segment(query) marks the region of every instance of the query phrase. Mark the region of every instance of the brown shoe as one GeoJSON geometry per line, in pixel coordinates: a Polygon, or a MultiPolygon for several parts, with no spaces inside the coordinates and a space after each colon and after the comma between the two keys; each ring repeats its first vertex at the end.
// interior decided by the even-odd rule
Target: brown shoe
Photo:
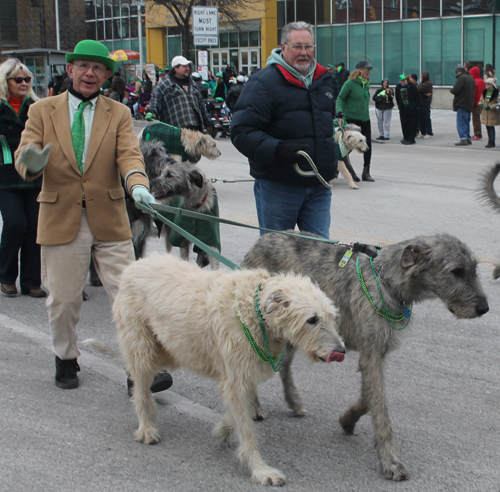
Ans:
{"type": "Polygon", "coordinates": [[[39,286],[38,288],[34,288],[26,291],[22,291],[22,295],[27,295],[31,297],[38,298],[43,298],[47,296],[47,292],[41,288],[39,286]]]}
{"type": "Polygon", "coordinates": [[[3,294],[9,297],[17,296],[18,292],[15,284],[6,284],[2,283],[0,289],[3,294]]]}

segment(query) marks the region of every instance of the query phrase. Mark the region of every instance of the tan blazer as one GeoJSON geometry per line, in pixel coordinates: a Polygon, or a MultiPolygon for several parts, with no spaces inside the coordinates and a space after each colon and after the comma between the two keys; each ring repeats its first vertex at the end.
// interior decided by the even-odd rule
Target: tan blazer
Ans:
{"type": "Polygon", "coordinates": [[[20,160],[20,150],[31,143],[42,149],[50,142],[52,146],[47,166],[43,170],[43,184],[38,199],[40,203],[37,242],[44,245],[67,244],[75,238],[79,230],[82,207],[82,196],[84,192],[89,225],[95,238],[104,241],[118,241],[128,239],[132,237],[125,204],[125,196],[119,174],[126,180],[127,191],[130,193],[132,187],[140,184],[149,188],[149,183],[144,171],[144,162],[133,127],[130,110],[125,105],[103,97],[98,97],[83,175],[79,172],[72,144],[67,92],[59,96],[42,99],[31,105],[28,115],[28,120],[15,156],[16,168],[21,176],[28,181],[35,179],[42,174],[32,175],[28,173],[25,165],[20,160]]]}

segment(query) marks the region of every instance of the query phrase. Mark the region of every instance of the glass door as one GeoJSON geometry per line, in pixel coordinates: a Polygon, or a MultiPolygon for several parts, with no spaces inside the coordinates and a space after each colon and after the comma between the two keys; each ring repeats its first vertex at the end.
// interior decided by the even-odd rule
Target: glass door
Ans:
{"type": "Polygon", "coordinates": [[[260,68],[260,50],[254,49],[240,49],[240,60],[239,67],[240,65],[240,70],[245,72],[249,75],[254,71],[260,68]]]}

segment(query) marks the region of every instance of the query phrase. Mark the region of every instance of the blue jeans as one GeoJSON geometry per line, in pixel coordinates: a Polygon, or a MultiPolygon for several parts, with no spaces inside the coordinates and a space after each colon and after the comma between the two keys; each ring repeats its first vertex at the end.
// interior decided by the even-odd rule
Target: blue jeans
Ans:
{"type": "MultiPolygon", "coordinates": [[[[280,183],[267,180],[255,179],[254,190],[259,226],[265,228],[280,231],[295,228],[296,224],[301,231],[314,233],[325,238],[329,238],[331,195],[331,190],[320,184],[313,186],[308,186],[280,183]]],[[[261,231],[261,236],[266,232],[261,231]]]]}
{"type": "Polygon", "coordinates": [[[461,141],[462,140],[471,140],[470,131],[470,127],[471,113],[464,110],[458,107],[457,112],[457,130],[461,141]]]}

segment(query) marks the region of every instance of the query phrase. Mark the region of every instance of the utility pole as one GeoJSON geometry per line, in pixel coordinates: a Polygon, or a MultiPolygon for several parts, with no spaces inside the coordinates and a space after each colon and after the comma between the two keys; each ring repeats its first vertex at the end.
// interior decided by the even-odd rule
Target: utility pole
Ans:
{"type": "Polygon", "coordinates": [[[59,52],[60,49],[60,37],[59,16],[59,1],[55,0],[55,17],[56,37],[56,47],[59,52]]]}

